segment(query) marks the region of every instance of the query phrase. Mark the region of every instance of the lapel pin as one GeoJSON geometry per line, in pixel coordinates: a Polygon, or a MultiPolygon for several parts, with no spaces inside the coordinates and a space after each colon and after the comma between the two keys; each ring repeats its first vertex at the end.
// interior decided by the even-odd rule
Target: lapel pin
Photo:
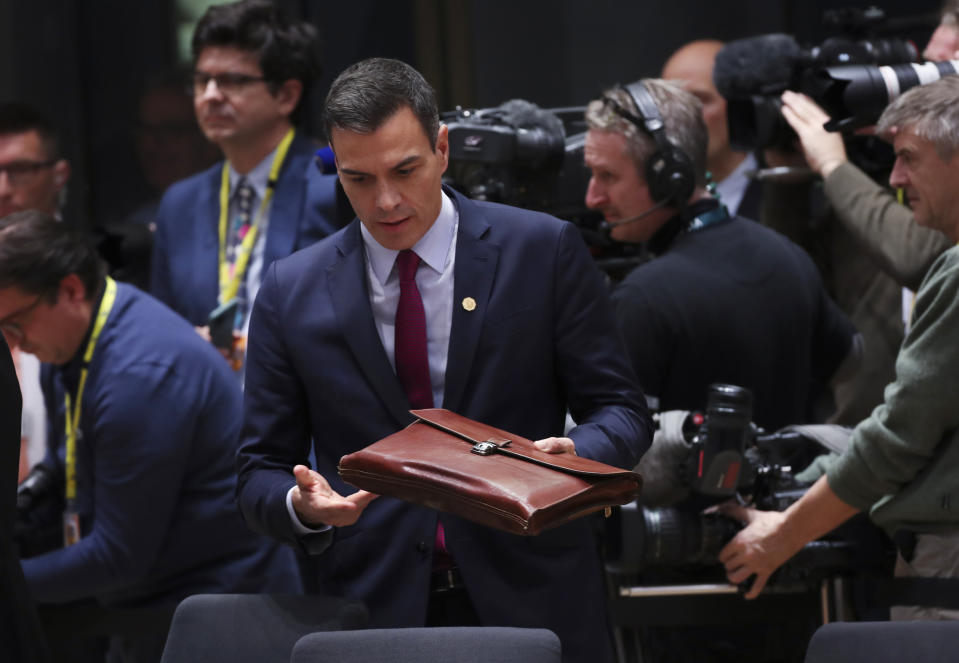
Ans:
{"type": "Polygon", "coordinates": [[[462,301],[462,305],[463,309],[469,312],[473,311],[476,307],[476,301],[471,297],[465,297],[462,301]]]}

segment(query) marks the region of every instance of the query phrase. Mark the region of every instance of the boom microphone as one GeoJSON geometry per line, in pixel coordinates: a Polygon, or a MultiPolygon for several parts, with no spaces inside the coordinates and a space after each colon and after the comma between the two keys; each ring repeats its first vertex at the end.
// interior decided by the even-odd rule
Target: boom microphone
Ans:
{"type": "Polygon", "coordinates": [[[616,227],[632,223],[642,219],[668,204],[670,200],[666,199],[657,203],[652,207],[646,210],[640,214],[626,219],[608,222],[604,221],[599,225],[602,232],[608,232],[616,227]]]}
{"type": "Polygon", "coordinates": [[[713,81],[720,94],[726,99],[742,99],[786,89],[793,77],[796,66],[802,59],[802,50],[794,38],[786,34],[776,33],[732,41],[721,48],[716,55],[713,73],[713,81]]]}

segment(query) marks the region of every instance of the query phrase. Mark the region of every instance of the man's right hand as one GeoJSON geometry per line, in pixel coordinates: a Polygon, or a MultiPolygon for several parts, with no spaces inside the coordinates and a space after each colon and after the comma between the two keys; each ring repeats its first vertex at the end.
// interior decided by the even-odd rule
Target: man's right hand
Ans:
{"type": "Polygon", "coordinates": [[[333,491],[323,476],[303,465],[294,466],[296,485],[292,491],[291,502],[294,510],[302,523],[308,527],[332,526],[339,527],[352,525],[357,521],[365,508],[377,495],[361,490],[344,497],[333,491]]]}
{"type": "Polygon", "coordinates": [[[848,160],[841,134],[827,131],[822,126],[831,119],[812,99],[805,95],[787,90],[782,95],[782,114],[798,136],[809,167],[825,178],[837,167],[848,160]]]}

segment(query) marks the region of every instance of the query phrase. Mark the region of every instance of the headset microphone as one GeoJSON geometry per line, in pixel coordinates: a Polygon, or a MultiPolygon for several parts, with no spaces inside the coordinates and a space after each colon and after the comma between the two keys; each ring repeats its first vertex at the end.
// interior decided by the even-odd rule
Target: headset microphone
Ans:
{"type": "Polygon", "coordinates": [[[663,200],[658,202],[650,208],[646,210],[638,215],[625,219],[609,222],[603,221],[600,225],[600,230],[607,233],[616,227],[632,223],[642,219],[659,209],[666,206],[671,201],[667,200],[663,200]]]}

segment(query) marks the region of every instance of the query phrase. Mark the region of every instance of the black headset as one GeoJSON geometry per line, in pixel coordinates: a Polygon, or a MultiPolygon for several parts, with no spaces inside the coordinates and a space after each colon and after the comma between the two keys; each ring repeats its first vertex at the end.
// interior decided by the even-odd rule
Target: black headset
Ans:
{"type": "Polygon", "coordinates": [[[633,101],[639,112],[638,116],[610,97],[603,97],[604,101],[619,115],[653,138],[656,144],[656,151],[646,160],[645,177],[650,194],[654,202],[679,206],[684,206],[695,189],[696,179],[691,159],[680,149],[668,141],[663,122],[654,99],[642,81],[638,81],[627,85],[618,85],[619,89],[624,90],[633,101]]]}

